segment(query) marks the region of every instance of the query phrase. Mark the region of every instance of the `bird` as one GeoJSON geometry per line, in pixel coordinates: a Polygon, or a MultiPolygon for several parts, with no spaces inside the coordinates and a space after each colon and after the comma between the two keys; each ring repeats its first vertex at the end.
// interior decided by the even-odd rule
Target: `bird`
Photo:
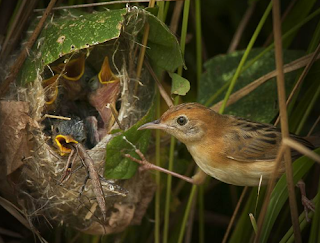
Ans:
{"type": "MultiPolygon", "coordinates": [[[[275,160],[280,147],[282,138],[280,129],[270,124],[260,123],[230,115],[220,114],[209,108],[197,103],[184,103],[179,105],[171,107],[157,120],[145,124],[139,127],[138,130],[149,129],[157,129],[162,130],[176,138],[186,145],[195,162],[200,168],[204,172],[208,175],[228,184],[239,186],[258,186],[262,177],[262,184],[266,184],[272,176],[276,165],[275,160]]],[[[290,133],[290,138],[298,142],[311,149],[315,149],[312,143],[301,137],[290,133]]],[[[277,178],[286,171],[283,160],[277,172],[277,178]]],[[[297,158],[300,154],[295,151],[291,151],[292,158],[297,158]]]]}
{"type": "Polygon", "coordinates": [[[92,105],[98,112],[103,122],[103,128],[100,133],[101,133],[100,138],[104,137],[107,132],[109,131],[115,120],[113,116],[112,112],[109,106],[115,107],[120,91],[120,79],[115,75],[113,73],[109,64],[108,56],[105,56],[104,60],[101,66],[100,72],[89,80],[87,84],[88,90],[87,99],[90,105],[92,105]]]}
{"type": "Polygon", "coordinates": [[[78,57],[72,59],[65,63],[61,63],[56,66],[53,66],[52,69],[58,76],[59,74],[59,80],[64,88],[65,94],[64,92],[65,99],[72,101],[77,100],[85,99],[87,94],[87,84],[89,81],[96,73],[89,65],[86,65],[86,57],[84,53],[80,53],[78,57]]]}
{"type": "Polygon", "coordinates": [[[80,118],[76,117],[74,119],[68,120],[59,120],[53,123],[52,128],[52,137],[54,146],[58,148],[59,151],[61,156],[67,155],[67,154],[71,153],[72,148],[69,145],[73,143],[75,144],[80,143],[84,143],[87,137],[84,123],[80,118]]]}

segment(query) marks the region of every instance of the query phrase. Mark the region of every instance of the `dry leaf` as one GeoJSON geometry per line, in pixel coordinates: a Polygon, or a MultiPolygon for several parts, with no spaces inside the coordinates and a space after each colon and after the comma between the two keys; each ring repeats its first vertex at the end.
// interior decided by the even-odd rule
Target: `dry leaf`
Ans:
{"type": "Polygon", "coordinates": [[[6,166],[6,175],[10,174],[23,165],[23,159],[29,156],[30,150],[28,144],[27,127],[31,119],[28,114],[29,110],[29,106],[27,102],[11,101],[0,101],[0,129],[1,133],[0,140],[0,155],[6,166]]]}

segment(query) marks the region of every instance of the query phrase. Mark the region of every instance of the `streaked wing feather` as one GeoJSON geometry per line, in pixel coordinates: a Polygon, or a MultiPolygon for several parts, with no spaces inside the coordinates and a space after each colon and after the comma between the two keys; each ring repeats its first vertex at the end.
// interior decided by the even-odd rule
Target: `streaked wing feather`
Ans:
{"type": "MultiPolygon", "coordinates": [[[[244,119],[233,117],[232,123],[233,127],[224,137],[229,141],[233,141],[229,145],[224,152],[228,158],[243,162],[270,161],[274,161],[276,158],[278,150],[281,140],[281,133],[279,129],[271,125],[258,123],[249,121],[244,119]]],[[[295,140],[312,149],[312,145],[307,141],[302,138],[292,134],[290,137],[295,140]]],[[[292,151],[292,156],[295,157],[299,155],[296,151],[292,151]]]]}

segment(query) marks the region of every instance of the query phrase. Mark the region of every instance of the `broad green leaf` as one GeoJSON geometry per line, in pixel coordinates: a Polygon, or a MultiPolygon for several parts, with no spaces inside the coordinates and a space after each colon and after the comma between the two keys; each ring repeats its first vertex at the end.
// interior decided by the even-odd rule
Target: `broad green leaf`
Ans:
{"type": "MultiPolygon", "coordinates": [[[[259,242],[267,242],[268,239],[273,226],[284,204],[288,198],[288,194],[286,178],[286,174],[283,174],[276,185],[272,192],[270,202],[266,214],[265,220],[262,229],[261,237],[259,242]]],[[[305,156],[303,156],[296,160],[293,164],[293,169],[294,185],[310,170],[314,163],[312,160],[305,156]]],[[[319,148],[314,151],[320,155],[320,148],[319,148]]]]}
{"type": "Polygon", "coordinates": [[[107,144],[106,153],[106,159],[104,177],[110,179],[128,179],[132,177],[135,173],[138,167],[137,163],[129,159],[124,157],[124,154],[129,154],[136,158],[140,159],[138,155],[135,152],[131,145],[126,142],[123,138],[124,136],[139,149],[143,153],[145,153],[148,147],[150,138],[151,131],[147,130],[137,131],[140,126],[149,121],[153,118],[154,114],[154,109],[152,105],[147,113],[147,114],[128,130],[115,137],[107,144]]]}
{"type": "MultiPolygon", "coordinates": [[[[274,79],[268,81],[246,96],[230,106],[226,108],[225,113],[240,116],[252,120],[263,122],[270,122],[275,117],[278,112],[276,80],[274,79]]],[[[198,99],[200,103],[205,104],[208,99],[224,85],[230,81],[233,76],[243,54],[243,50],[226,55],[220,55],[213,58],[204,64],[206,71],[201,78],[198,99]]],[[[274,56],[274,52],[270,51],[258,60],[249,68],[241,74],[235,86],[234,92],[275,69],[274,56]]],[[[288,63],[299,58],[304,54],[300,51],[290,51],[284,50],[283,55],[284,59],[284,63],[288,63]]],[[[292,87],[295,80],[295,74],[293,72],[285,75],[287,95],[292,87]]],[[[253,49],[248,57],[251,59],[259,54],[263,49],[253,49]]],[[[223,100],[225,92],[222,92],[216,101],[223,100]]]]}
{"type": "Polygon", "coordinates": [[[152,63],[160,67],[169,72],[173,72],[180,66],[184,65],[184,62],[179,43],[176,38],[168,28],[165,23],[161,21],[155,16],[150,13],[145,11],[145,12],[150,28],[146,52],[150,59],[151,59],[152,63]]]}
{"type": "Polygon", "coordinates": [[[190,84],[188,80],[175,73],[169,73],[170,77],[172,78],[172,82],[171,93],[173,94],[180,95],[184,96],[190,89],[190,84]]]}
{"type": "Polygon", "coordinates": [[[35,80],[37,73],[41,74],[45,66],[55,61],[65,55],[118,38],[120,36],[124,21],[127,34],[134,36],[138,33],[133,32],[138,30],[140,38],[143,33],[143,20],[147,20],[150,26],[147,53],[152,63],[170,72],[174,71],[180,66],[184,64],[179,44],[176,38],[169,30],[166,25],[148,11],[140,10],[132,10],[127,14],[124,8],[119,10],[110,10],[102,12],[77,14],[77,15],[72,14],[50,21],[42,31],[36,43],[30,52],[30,56],[24,64],[18,79],[20,84],[24,85],[35,80]],[[140,28],[132,28],[140,24],[140,28]]]}
{"type": "Polygon", "coordinates": [[[79,16],[71,14],[60,18],[54,19],[48,23],[42,31],[36,43],[30,52],[30,56],[23,65],[19,80],[22,85],[26,84],[35,80],[37,72],[42,73],[44,67],[65,55],[70,53],[117,38],[120,34],[123,20],[126,13],[126,9],[119,9],[121,10],[116,10],[92,13],[85,13],[79,16]]]}

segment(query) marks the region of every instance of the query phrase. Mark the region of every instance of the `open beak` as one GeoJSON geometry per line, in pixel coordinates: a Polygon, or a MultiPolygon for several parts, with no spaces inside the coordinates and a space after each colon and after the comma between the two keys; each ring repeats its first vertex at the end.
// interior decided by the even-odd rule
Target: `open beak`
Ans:
{"type": "Polygon", "coordinates": [[[79,143],[70,136],[66,135],[57,135],[54,140],[57,145],[61,156],[63,156],[71,152],[71,150],[72,149],[68,148],[67,144],[74,143],[76,144],[79,143]]]}
{"type": "Polygon", "coordinates": [[[139,127],[138,130],[153,129],[165,130],[169,128],[168,126],[160,123],[160,120],[155,120],[155,121],[147,123],[139,127]]]}

